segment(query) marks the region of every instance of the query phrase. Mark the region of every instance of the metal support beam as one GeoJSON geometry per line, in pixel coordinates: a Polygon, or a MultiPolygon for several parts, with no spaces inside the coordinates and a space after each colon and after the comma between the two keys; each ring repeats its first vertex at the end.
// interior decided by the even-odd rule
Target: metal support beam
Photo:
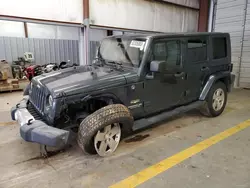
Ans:
{"type": "Polygon", "coordinates": [[[214,7],[215,9],[215,4],[214,0],[210,0],[209,11],[208,27],[208,32],[212,32],[214,19],[214,9],[215,11],[214,7]]]}
{"type": "Polygon", "coordinates": [[[213,7],[214,5],[213,10],[213,17],[212,28],[212,32],[216,31],[215,30],[215,24],[216,18],[217,8],[217,4],[218,0],[214,0],[213,4],[214,3],[213,7]]]}
{"type": "Polygon", "coordinates": [[[199,14],[198,27],[198,31],[201,32],[206,32],[208,29],[208,21],[209,11],[208,13],[209,7],[209,0],[200,0],[200,7],[199,14]]]}
{"type": "Polygon", "coordinates": [[[85,64],[91,64],[90,59],[90,46],[89,48],[90,44],[89,33],[90,28],[89,19],[89,0],[83,0],[83,5],[84,11],[83,9],[84,25],[84,42],[85,46],[84,44],[85,49],[84,51],[85,53],[84,52],[85,59],[84,57],[85,61],[85,64]]]}
{"type": "Polygon", "coordinates": [[[85,47],[84,38],[84,28],[79,28],[79,40],[78,44],[79,48],[79,64],[81,65],[85,65],[85,56],[84,47],[85,49],[84,45],[85,47]]]}
{"type": "Polygon", "coordinates": [[[84,22],[85,27],[84,28],[84,45],[85,43],[84,47],[85,51],[84,49],[85,54],[84,52],[85,60],[85,64],[91,64],[90,59],[90,47],[89,32],[90,29],[89,24],[89,19],[86,19],[84,20],[85,24],[84,22]]]}
{"type": "Polygon", "coordinates": [[[25,38],[28,38],[28,33],[27,22],[24,22],[24,28],[25,38]]]}

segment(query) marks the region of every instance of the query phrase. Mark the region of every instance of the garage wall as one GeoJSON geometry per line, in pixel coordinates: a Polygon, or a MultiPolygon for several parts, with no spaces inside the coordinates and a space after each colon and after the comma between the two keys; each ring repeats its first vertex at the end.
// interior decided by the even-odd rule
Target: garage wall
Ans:
{"type": "Polygon", "coordinates": [[[162,0],[162,1],[174,3],[181,5],[188,6],[188,7],[197,8],[198,10],[199,6],[199,0],[162,0]]]}
{"type": "Polygon", "coordinates": [[[242,57],[240,71],[240,86],[243,87],[250,88],[250,2],[249,0],[246,6],[245,21],[244,30],[244,34],[242,50],[242,57]]]}
{"type": "Polygon", "coordinates": [[[79,63],[79,59],[78,40],[65,40],[43,39],[24,38],[12,37],[0,37],[0,59],[6,59],[10,63],[15,60],[19,57],[23,57],[25,51],[34,53],[35,63],[40,65],[48,63],[60,63],[61,61],[65,61],[69,60],[75,63],[79,63]]]}
{"type": "Polygon", "coordinates": [[[234,72],[236,76],[236,81],[235,86],[244,87],[250,87],[250,1],[246,0],[218,0],[215,9],[214,27],[214,31],[223,32],[229,32],[231,37],[232,57],[232,62],[234,65],[233,73],[234,72]]]}
{"type": "MultiPolygon", "coordinates": [[[[197,31],[198,23],[198,10],[190,9],[177,6],[169,4],[152,1],[138,0],[98,0],[90,0],[90,24],[95,25],[100,25],[110,27],[124,28],[138,30],[156,31],[165,32],[174,32],[197,31]]],[[[197,4],[197,0],[192,0],[195,1],[197,4]]]]}
{"type": "Polygon", "coordinates": [[[0,20],[0,36],[4,36],[17,37],[25,37],[24,28],[24,24],[21,22],[8,21],[4,21],[0,20]]]}
{"type": "Polygon", "coordinates": [[[8,1],[2,0],[1,2],[0,11],[0,15],[5,15],[23,17],[41,19],[61,21],[77,23],[83,23],[83,1],[81,0],[6,0],[8,1]]]}
{"type": "Polygon", "coordinates": [[[47,25],[41,24],[27,23],[27,26],[29,38],[38,38],[55,39],[59,39],[74,40],[78,40],[79,38],[79,28],[75,27],[71,27],[52,25],[47,25]]]}
{"type": "MultiPolygon", "coordinates": [[[[37,24],[31,23],[27,23],[28,37],[30,38],[34,38],[55,39],[75,40],[79,40],[79,28],[75,27],[62,26],[54,25],[37,24]]],[[[24,23],[22,22],[8,21],[4,21],[0,20],[0,36],[19,37],[25,37],[24,28],[24,23]]]]}
{"type": "Polygon", "coordinates": [[[90,29],[89,33],[89,37],[90,41],[99,41],[106,37],[107,37],[107,30],[95,29],[90,29]]]}

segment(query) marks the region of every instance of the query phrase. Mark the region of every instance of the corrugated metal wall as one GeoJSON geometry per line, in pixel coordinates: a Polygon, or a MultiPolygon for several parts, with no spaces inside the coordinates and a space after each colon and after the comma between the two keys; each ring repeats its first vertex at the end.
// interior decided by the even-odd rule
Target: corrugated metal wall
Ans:
{"type": "Polygon", "coordinates": [[[214,31],[225,32],[229,32],[231,36],[232,56],[232,62],[234,65],[234,69],[233,71],[236,75],[236,80],[235,85],[241,87],[250,87],[250,1],[246,0],[218,0],[215,9],[214,27],[214,31]]]}
{"type": "Polygon", "coordinates": [[[245,17],[244,23],[245,21],[244,30],[244,34],[242,50],[242,55],[240,73],[240,86],[243,87],[250,88],[250,1],[248,0],[246,0],[246,4],[245,17]]]}
{"type": "Polygon", "coordinates": [[[60,63],[61,61],[65,61],[69,60],[75,63],[79,63],[79,57],[78,40],[67,40],[45,39],[36,39],[28,38],[6,37],[0,37],[0,59],[6,59],[10,63],[18,58],[23,56],[25,52],[32,52],[34,55],[36,65],[37,64],[56,63],[60,63]]]}

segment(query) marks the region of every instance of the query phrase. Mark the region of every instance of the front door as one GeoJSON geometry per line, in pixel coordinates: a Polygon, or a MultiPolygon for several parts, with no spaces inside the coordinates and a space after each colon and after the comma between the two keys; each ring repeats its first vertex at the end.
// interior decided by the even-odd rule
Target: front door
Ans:
{"type": "Polygon", "coordinates": [[[153,41],[149,58],[147,64],[148,70],[147,75],[145,79],[144,86],[144,109],[146,114],[150,114],[159,112],[165,110],[169,109],[182,103],[185,90],[184,88],[185,82],[185,73],[182,67],[182,47],[180,39],[158,39],[153,41]],[[160,73],[154,73],[150,72],[150,61],[163,61],[165,66],[166,71],[167,69],[166,74],[160,73]]]}

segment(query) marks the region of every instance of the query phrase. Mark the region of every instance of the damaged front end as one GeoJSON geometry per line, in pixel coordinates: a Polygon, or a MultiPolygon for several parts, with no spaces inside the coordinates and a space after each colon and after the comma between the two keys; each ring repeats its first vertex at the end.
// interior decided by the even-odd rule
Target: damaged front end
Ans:
{"type": "Polygon", "coordinates": [[[24,96],[24,97],[16,106],[11,109],[11,113],[12,119],[17,121],[20,126],[20,134],[23,139],[28,142],[33,142],[48,146],[60,148],[67,145],[69,143],[70,131],[60,129],[47,125],[44,121],[36,119],[32,114],[31,109],[27,106],[29,106],[29,98],[28,96],[24,96]]]}

